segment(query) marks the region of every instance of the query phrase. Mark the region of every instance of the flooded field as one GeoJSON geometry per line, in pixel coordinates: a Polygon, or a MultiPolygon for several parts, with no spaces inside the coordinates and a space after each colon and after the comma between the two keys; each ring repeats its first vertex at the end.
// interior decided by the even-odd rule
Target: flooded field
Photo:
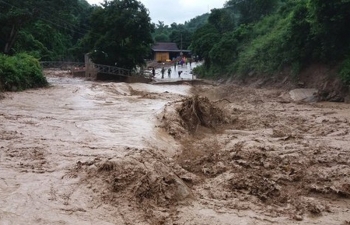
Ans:
{"type": "Polygon", "coordinates": [[[92,82],[70,77],[60,71],[45,71],[51,87],[15,93],[6,93],[0,104],[0,224],[162,224],[194,225],[199,224],[350,224],[350,136],[349,131],[350,105],[338,103],[307,103],[293,102],[286,91],[248,88],[233,85],[209,86],[134,84],[101,82],[92,82]]]}

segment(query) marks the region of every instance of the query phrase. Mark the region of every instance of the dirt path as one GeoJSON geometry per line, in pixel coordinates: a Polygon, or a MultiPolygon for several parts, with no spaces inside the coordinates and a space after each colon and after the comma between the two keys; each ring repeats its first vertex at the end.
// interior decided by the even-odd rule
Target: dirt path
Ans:
{"type": "Polygon", "coordinates": [[[191,94],[189,85],[176,86],[115,83],[98,83],[69,78],[60,72],[51,71],[46,74],[53,87],[8,94],[0,102],[0,224],[194,224],[350,224],[350,179],[350,138],[349,129],[350,105],[325,103],[305,104],[292,103],[285,91],[243,88],[232,85],[216,87],[210,86],[196,87],[193,92],[209,98],[205,107],[215,107],[199,116],[209,128],[202,126],[186,126],[194,120],[180,116],[175,107],[184,107],[182,99],[191,94]],[[211,120],[221,107],[225,120],[211,120]]]}

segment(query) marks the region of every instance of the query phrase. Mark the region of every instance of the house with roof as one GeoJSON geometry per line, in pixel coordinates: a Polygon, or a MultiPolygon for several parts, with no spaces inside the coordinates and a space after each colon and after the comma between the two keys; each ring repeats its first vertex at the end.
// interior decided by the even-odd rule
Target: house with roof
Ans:
{"type": "Polygon", "coordinates": [[[182,55],[184,55],[188,57],[190,54],[190,50],[181,50],[177,47],[176,43],[168,42],[156,42],[152,47],[153,60],[160,62],[170,61],[177,58],[182,55]]]}

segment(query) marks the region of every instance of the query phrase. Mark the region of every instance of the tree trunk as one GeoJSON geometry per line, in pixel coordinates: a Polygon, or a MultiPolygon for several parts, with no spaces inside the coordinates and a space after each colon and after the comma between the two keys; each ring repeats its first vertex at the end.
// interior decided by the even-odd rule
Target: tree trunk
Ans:
{"type": "Polygon", "coordinates": [[[15,42],[15,38],[16,39],[18,32],[18,28],[17,30],[16,25],[12,25],[12,29],[10,34],[7,40],[4,51],[5,54],[9,54],[15,42]]]}

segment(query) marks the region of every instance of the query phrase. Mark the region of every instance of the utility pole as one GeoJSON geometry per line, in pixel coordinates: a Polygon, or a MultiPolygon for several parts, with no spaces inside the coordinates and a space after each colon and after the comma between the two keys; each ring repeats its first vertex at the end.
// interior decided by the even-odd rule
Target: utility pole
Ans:
{"type": "Polygon", "coordinates": [[[181,52],[182,50],[182,32],[181,34],[181,52]]]}
{"type": "Polygon", "coordinates": [[[180,52],[181,57],[183,55],[182,48],[182,33],[180,33],[181,39],[180,52]]]}

